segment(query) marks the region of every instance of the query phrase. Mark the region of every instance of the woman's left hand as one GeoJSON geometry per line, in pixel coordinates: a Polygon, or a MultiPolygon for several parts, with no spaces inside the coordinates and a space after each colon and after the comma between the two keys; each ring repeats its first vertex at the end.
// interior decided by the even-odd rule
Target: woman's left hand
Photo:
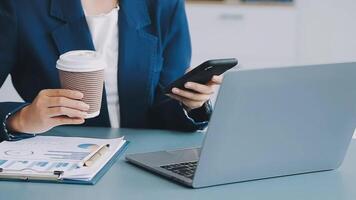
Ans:
{"type": "Polygon", "coordinates": [[[174,99],[179,101],[189,110],[191,110],[199,108],[203,106],[205,102],[207,102],[212,96],[215,92],[217,88],[217,86],[221,84],[223,80],[223,76],[219,76],[213,76],[213,77],[210,82],[205,85],[197,83],[192,82],[188,82],[185,84],[185,88],[190,90],[184,90],[176,88],[172,88],[172,94],[168,95],[169,96],[174,99]],[[193,91],[188,91],[191,90],[193,91]]]}

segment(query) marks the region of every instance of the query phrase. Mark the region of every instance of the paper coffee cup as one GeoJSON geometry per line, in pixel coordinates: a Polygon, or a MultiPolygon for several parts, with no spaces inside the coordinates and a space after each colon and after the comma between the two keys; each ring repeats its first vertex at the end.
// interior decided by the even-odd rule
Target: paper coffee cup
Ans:
{"type": "Polygon", "coordinates": [[[106,66],[106,63],[98,53],[94,51],[80,50],[75,51],[71,51],[61,55],[57,63],[56,67],[59,71],[59,76],[62,89],[67,89],[79,91],[83,93],[84,95],[83,101],[90,106],[86,119],[95,117],[99,115],[100,111],[103,92],[104,78],[104,70],[106,66]]]}

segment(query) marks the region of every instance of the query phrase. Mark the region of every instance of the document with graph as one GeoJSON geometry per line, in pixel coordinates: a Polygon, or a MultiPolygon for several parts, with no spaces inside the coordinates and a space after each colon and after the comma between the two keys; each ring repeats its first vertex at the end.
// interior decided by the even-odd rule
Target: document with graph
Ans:
{"type": "Polygon", "coordinates": [[[28,181],[50,181],[70,183],[95,184],[111,166],[117,159],[128,143],[123,138],[105,139],[70,137],[42,136],[36,137],[14,142],[4,142],[0,143],[0,180],[10,180],[14,179],[28,181]]]}

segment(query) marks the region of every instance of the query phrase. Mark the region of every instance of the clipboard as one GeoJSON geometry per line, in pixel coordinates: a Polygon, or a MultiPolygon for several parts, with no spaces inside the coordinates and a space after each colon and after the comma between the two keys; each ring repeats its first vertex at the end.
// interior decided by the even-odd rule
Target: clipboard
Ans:
{"type": "Polygon", "coordinates": [[[106,163],[95,175],[91,180],[80,180],[63,178],[64,171],[45,172],[34,175],[30,173],[26,173],[26,169],[24,170],[12,171],[8,171],[0,168],[0,181],[8,181],[29,182],[33,182],[52,183],[71,184],[94,185],[98,182],[127,149],[129,141],[125,141],[121,148],[112,156],[110,160],[106,162],[106,163]]]}

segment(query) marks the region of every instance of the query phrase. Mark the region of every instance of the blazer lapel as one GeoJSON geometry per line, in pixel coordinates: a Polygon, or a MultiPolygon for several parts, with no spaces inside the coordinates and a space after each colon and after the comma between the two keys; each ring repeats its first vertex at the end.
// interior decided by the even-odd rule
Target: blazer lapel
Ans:
{"type": "Polygon", "coordinates": [[[147,115],[149,107],[153,100],[155,88],[153,82],[158,81],[159,75],[156,68],[159,58],[159,42],[158,38],[147,31],[151,22],[147,1],[137,0],[120,0],[119,33],[120,33],[119,44],[119,59],[118,84],[120,100],[121,120],[121,125],[125,127],[133,127],[138,128],[143,127],[147,127],[147,115]]]}
{"type": "Polygon", "coordinates": [[[137,0],[120,0],[120,4],[121,10],[125,16],[127,20],[128,23],[136,29],[139,29],[151,24],[151,20],[149,16],[147,1],[137,0]]]}
{"type": "Polygon", "coordinates": [[[64,23],[52,32],[52,36],[55,43],[60,54],[73,50],[94,50],[94,47],[90,33],[85,17],[83,9],[80,0],[52,0],[51,2],[50,15],[62,21],[64,23]]]}

